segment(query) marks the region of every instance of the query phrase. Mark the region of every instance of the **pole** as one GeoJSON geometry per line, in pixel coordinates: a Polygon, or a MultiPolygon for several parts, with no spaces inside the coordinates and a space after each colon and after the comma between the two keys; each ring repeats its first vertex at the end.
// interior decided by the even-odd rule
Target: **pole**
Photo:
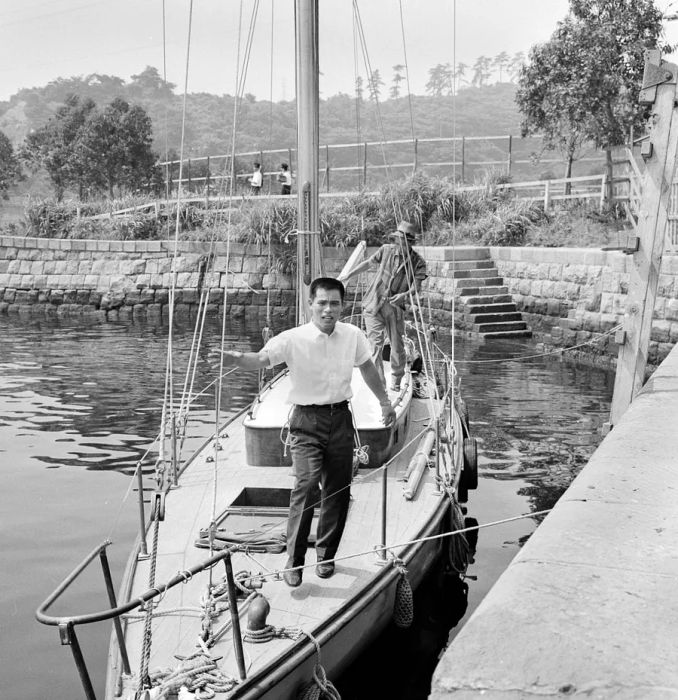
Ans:
{"type": "MultiPolygon", "coordinates": [[[[109,603],[112,609],[117,608],[117,602],[110,569],[107,557],[106,550],[102,549],[100,553],[100,559],[108,596],[109,603]]],[[[127,653],[122,627],[119,616],[114,617],[114,625],[124,673],[128,675],[131,673],[131,669],[127,653]]]]}
{"type": "Polygon", "coordinates": [[[318,276],[320,261],[315,258],[314,236],[319,234],[318,174],[319,164],[319,110],[318,105],[319,83],[318,22],[318,0],[295,0],[295,11],[297,119],[298,166],[297,269],[298,320],[307,319],[309,304],[308,277],[318,276]],[[308,259],[309,265],[303,263],[308,259]]]}
{"type": "Polygon", "coordinates": [[[74,626],[72,621],[64,624],[60,624],[58,628],[62,645],[66,645],[70,646],[87,700],[96,700],[96,695],[91,681],[80,645],[76,635],[74,626]]]}
{"type": "Polygon", "coordinates": [[[629,271],[629,288],[617,364],[616,376],[609,423],[604,426],[604,432],[615,426],[644,383],[648,349],[665,237],[671,188],[678,151],[678,117],[675,106],[678,66],[661,60],[660,50],[647,51],[642,91],[639,100],[641,105],[652,105],[652,122],[649,143],[646,147],[646,169],[637,232],[637,246],[631,247],[632,259],[629,271]]]}
{"type": "Polygon", "coordinates": [[[237,603],[237,598],[230,551],[224,560],[226,570],[229,604],[229,609],[231,617],[234,647],[240,677],[241,681],[246,679],[246,672],[242,642],[242,638],[237,603]]]}
{"type": "Polygon", "coordinates": [[[382,502],[381,535],[381,547],[379,551],[379,560],[386,561],[386,542],[387,532],[386,533],[387,522],[387,468],[382,468],[382,502]]]}
{"type": "Polygon", "coordinates": [[[148,557],[147,541],[146,536],[146,527],[145,520],[144,503],[143,474],[142,475],[141,461],[137,465],[137,480],[138,500],[140,523],[140,534],[141,544],[140,557],[144,558],[148,557]]]}

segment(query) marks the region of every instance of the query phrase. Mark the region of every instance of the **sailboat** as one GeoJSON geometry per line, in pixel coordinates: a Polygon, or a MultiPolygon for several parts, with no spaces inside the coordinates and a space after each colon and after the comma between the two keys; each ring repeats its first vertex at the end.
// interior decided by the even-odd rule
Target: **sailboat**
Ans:
{"type": "MultiPolygon", "coordinates": [[[[117,596],[106,558],[107,541],[95,549],[38,610],[39,621],[59,626],[62,643],[70,644],[87,699],[96,697],[77,637],[77,626],[106,619],[114,621],[105,688],[106,700],[208,698],[291,700],[313,689],[324,691],[392,620],[402,627],[412,621],[412,594],[438,560],[462,525],[460,504],[477,484],[475,449],[453,365],[421,327],[416,331],[421,367],[417,373],[410,366],[399,391],[389,393],[397,415],[393,427],[382,426],[380,406],[355,372],[351,404],[358,444],[349,511],[332,579],[322,580],[309,574],[299,588],[289,589],[280,577],[286,563],[284,531],[293,481],[288,452],[281,438],[289,411],[285,371],[264,385],[250,407],[215,430],[215,434],[181,466],[174,461],[151,498],[151,516],[132,551],[117,596]],[[94,614],[55,618],[48,610],[88,564],[100,557],[111,608],[94,614]]],[[[308,285],[320,272],[318,208],[318,0],[295,0],[298,131],[298,313],[301,322],[308,307],[308,285]]],[[[177,447],[173,428],[170,450],[174,459],[177,447]]],[[[463,553],[454,565],[464,568],[463,553]]],[[[387,383],[389,363],[383,363],[387,383]]]]}

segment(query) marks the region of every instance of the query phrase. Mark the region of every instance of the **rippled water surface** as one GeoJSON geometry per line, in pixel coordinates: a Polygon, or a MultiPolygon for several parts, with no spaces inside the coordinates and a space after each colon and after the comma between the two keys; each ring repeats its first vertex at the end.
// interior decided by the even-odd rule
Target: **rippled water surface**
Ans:
{"type": "MultiPolygon", "coordinates": [[[[0,317],[0,468],[4,485],[0,492],[0,697],[19,700],[84,698],[69,648],[60,645],[57,629],[37,624],[33,613],[45,597],[89,551],[109,536],[115,543],[109,550],[116,582],[135,536],[138,518],[131,474],[158,431],[166,371],[167,329],[143,324],[90,324],[0,317]]],[[[481,343],[457,337],[454,348],[463,394],[469,407],[473,431],[479,441],[480,486],[469,498],[468,515],[483,524],[551,507],[585,463],[600,440],[599,429],[607,417],[614,378],[608,371],[573,366],[555,359],[505,360],[535,354],[530,342],[481,343]]],[[[474,561],[464,582],[457,577],[434,576],[415,607],[416,625],[408,631],[391,629],[340,683],[343,700],[362,697],[427,698],[430,675],[441,648],[479,602],[535,526],[535,518],[480,529],[474,561]],[[378,671],[395,663],[405,664],[395,680],[378,671]]],[[[55,613],[87,612],[108,607],[97,570],[54,608],[55,613]]],[[[97,689],[101,693],[109,630],[103,624],[78,634],[97,689]]],[[[222,419],[248,403],[255,388],[255,374],[240,372],[226,379],[221,397],[222,419]]],[[[193,329],[179,329],[173,339],[175,395],[180,397],[193,329]]],[[[218,329],[208,327],[194,382],[197,391],[208,385],[216,375],[208,350],[217,345],[218,329]]],[[[194,427],[206,437],[215,427],[213,388],[195,402],[194,427]]],[[[230,329],[228,343],[242,349],[260,347],[259,329],[230,329]]]]}

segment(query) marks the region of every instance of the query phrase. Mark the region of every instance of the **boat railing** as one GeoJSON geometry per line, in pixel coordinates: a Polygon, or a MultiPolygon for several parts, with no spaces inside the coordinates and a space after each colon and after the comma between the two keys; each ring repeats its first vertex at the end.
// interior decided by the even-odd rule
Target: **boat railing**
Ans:
{"type": "MultiPolygon", "coordinates": [[[[221,561],[225,563],[229,600],[236,600],[236,590],[231,560],[232,548],[220,551],[202,562],[184,571],[179,572],[170,580],[147,590],[126,603],[118,605],[106,551],[111,541],[105,540],[87,555],[44,601],[36,611],[36,619],[43,624],[58,627],[61,644],[70,646],[87,700],[96,700],[96,696],[84,656],[75,630],[77,626],[113,620],[123,673],[130,674],[131,670],[121,620],[122,616],[135,609],[143,609],[149,601],[157,597],[162,597],[170,589],[179,584],[186,583],[195,575],[213,567],[221,561]],[[50,609],[73,584],[97,557],[99,557],[110,607],[100,611],[77,615],[54,616],[48,613],[50,609]]],[[[241,680],[246,677],[243,649],[237,606],[230,606],[235,650],[241,680]]]]}

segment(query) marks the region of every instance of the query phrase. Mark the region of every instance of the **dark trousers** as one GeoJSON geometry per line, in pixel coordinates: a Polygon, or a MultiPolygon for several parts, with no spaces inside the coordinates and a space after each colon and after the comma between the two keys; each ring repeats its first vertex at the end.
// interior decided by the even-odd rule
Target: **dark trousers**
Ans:
{"type": "Polygon", "coordinates": [[[320,510],[316,541],[316,552],[318,560],[334,558],[344,529],[350,498],[349,487],[352,479],[353,433],[352,417],[347,402],[325,406],[295,406],[290,419],[290,437],[291,451],[295,474],[295,483],[290,499],[290,510],[287,528],[288,565],[297,566],[303,565],[315,506],[320,501],[320,510]]]}

